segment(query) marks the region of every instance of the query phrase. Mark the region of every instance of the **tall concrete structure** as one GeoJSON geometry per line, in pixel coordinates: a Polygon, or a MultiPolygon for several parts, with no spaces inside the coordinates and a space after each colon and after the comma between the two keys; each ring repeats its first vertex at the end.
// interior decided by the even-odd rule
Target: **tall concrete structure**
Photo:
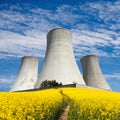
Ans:
{"type": "Polygon", "coordinates": [[[38,78],[38,67],[39,61],[38,59],[31,56],[26,56],[22,58],[22,61],[21,65],[20,70],[17,77],[15,82],[10,91],[18,91],[22,90],[33,89],[36,82],[38,78]]]}
{"type": "Polygon", "coordinates": [[[98,61],[98,57],[94,55],[88,55],[84,57],[81,59],[81,60],[83,72],[83,77],[87,86],[89,86],[93,87],[107,90],[111,90],[111,89],[105,79],[101,71],[98,61]]]}
{"type": "Polygon", "coordinates": [[[77,83],[86,85],[80,73],[77,65],[75,60],[72,45],[72,37],[71,32],[65,29],[59,28],[55,28],[57,29],[52,29],[52,30],[48,32],[47,37],[47,48],[44,63],[38,80],[35,86],[35,88],[39,88],[42,82],[46,80],[55,80],[60,83],[61,81],[62,83],[63,84],[70,84],[74,82],[77,83]]]}

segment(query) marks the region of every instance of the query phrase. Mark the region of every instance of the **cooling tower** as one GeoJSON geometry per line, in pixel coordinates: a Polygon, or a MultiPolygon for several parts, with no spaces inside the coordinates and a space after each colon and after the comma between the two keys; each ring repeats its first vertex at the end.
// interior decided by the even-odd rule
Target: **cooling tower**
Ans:
{"type": "Polygon", "coordinates": [[[72,36],[70,32],[68,30],[60,28],[55,28],[57,29],[52,29],[52,30],[48,32],[47,37],[47,48],[45,58],[41,72],[38,80],[35,86],[35,88],[39,88],[41,83],[46,80],[55,80],[60,83],[60,81],[63,85],[66,84],[70,84],[74,82],[77,83],[86,85],[80,73],[77,65],[75,60],[72,45],[72,36]]]}
{"type": "Polygon", "coordinates": [[[103,75],[102,74],[98,61],[98,57],[94,55],[88,55],[84,57],[81,59],[81,61],[83,72],[83,77],[85,81],[86,85],[93,87],[102,89],[111,90],[111,89],[105,79],[103,75]]]}
{"type": "Polygon", "coordinates": [[[22,60],[21,67],[15,82],[10,91],[18,91],[22,90],[33,89],[36,82],[38,78],[38,67],[39,61],[38,59],[31,56],[26,56],[22,58],[22,60]]]}

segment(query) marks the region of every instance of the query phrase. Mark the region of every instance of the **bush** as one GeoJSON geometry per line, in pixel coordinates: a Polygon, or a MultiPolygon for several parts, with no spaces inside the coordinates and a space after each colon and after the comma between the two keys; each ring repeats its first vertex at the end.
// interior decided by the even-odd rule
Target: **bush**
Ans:
{"type": "Polygon", "coordinates": [[[55,81],[57,80],[53,80],[51,81],[46,80],[41,83],[41,87],[39,88],[51,88],[58,87],[62,86],[62,83],[59,83],[55,81]]]}

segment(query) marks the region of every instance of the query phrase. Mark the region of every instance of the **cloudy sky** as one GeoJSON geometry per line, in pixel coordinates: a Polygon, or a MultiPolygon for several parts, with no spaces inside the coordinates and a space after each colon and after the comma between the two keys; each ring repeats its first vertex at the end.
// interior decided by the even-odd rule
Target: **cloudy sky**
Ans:
{"type": "Polygon", "coordinates": [[[111,87],[114,91],[120,91],[120,0],[77,0],[43,0],[45,1],[39,0],[0,0],[0,91],[8,91],[14,82],[19,70],[21,61],[21,57],[28,55],[37,57],[40,59],[39,72],[40,73],[41,68],[44,58],[46,47],[46,35],[48,31],[56,27],[60,27],[65,28],[71,31],[73,36],[73,47],[76,60],[82,74],[81,64],[79,63],[81,57],[90,54],[94,54],[98,56],[100,65],[103,73],[106,79],[111,87]]]}

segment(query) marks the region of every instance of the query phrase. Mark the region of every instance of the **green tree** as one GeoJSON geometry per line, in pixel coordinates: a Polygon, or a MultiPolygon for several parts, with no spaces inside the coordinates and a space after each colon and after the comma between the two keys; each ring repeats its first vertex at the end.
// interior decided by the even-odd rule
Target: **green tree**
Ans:
{"type": "Polygon", "coordinates": [[[39,88],[49,88],[58,87],[62,86],[62,83],[55,82],[57,81],[55,80],[46,80],[41,83],[41,87],[39,88]]]}

